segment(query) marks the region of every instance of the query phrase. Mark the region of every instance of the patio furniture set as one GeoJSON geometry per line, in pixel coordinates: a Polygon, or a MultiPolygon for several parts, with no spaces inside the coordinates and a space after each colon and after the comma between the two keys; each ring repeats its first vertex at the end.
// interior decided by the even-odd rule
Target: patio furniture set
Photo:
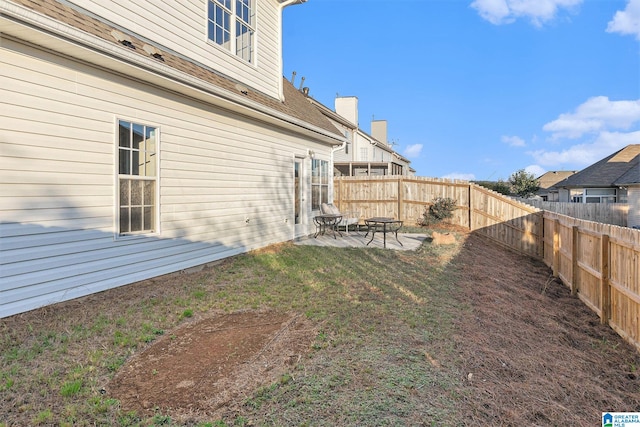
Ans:
{"type": "MultiPolygon", "coordinates": [[[[326,234],[327,231],[332,231],[335,239],[338,233],[342,237],[339,227],[344,227],[346,235],[349,233],[349,227],[353,226],[355,231],[359,234],[361,225],[358,215],[350,212],[340,212],[338,208],[332,204],[323,203],[321,206],[321,214],[314,217],[314,223],[316,226],[316,231],[314,238],[326,234]]],[[[403,225],[403,221],[387,217],[374,217],[363,220],[366,227],[365,239],[371,232],[371,239],[367,242],[367,246],[374,240],[376,232],[381,232],[383,235],[383,247],[386,248],[386,234],[390,232],[394,233],[396,241],[402,246],[404,245],[398,240],[398,232],[403,225]]]]}

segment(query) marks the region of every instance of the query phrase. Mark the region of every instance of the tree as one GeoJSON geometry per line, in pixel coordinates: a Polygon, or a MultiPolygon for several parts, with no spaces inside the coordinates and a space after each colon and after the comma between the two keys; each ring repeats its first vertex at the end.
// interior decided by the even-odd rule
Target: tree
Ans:
{"type": "Polygon", "coordinates": [[[503,181],[502,179],[499,179],[494,185],[492,189],[497,192],[506,195],[510,195],[511,193],[511,187],[508,182],[503,181]]]}
{"type": "Polygon", "coordinates": [[[509,183],[511,186],[513,193],[523,198],[527,198],[534,194],[540,188],[537,180],[534,175],[525,171],[524,169],[520,169],[512,174],[509,178],[509,183]]]}
{"type": "Polygon", "coordinates": [[[511,195],[511,187],[509,183],[501,179],[497,181],[471,181],[476,184],[502,194],[507,195],[511,195]]]}

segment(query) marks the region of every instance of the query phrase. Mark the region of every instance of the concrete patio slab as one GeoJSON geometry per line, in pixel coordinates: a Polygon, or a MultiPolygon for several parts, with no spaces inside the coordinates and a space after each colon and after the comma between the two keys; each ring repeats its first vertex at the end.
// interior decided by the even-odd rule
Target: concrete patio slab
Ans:
{"type": "MultiPolygon", "coordinates": [[[[376,233],[375,237],[368,246],[367,244],[371,239],[371,235],[364,237],[364,233],[351,232],[348,234],[342,232],[342,237],[338,234],[336,239],[331,232],[324,235],[319,235],[315,239],[313,235],[294,240],[294,244],[299,245],[306,245],[330,247],[343,247],[378,248],[383,249],[383,234],[380,232],[376,233]]],[[[427,238],[427,234],[402,233],[398,233],[398,240],[403,244],[401,245],[397,242],[394,234],[388,233],[386,237],[386,249],[395,250],[415,250],[420,247],[423,241],[427,238]]]]}

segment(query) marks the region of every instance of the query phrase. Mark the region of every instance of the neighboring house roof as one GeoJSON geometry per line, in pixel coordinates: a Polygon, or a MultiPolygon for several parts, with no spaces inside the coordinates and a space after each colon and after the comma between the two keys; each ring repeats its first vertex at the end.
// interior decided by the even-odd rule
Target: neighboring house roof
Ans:
{"type": "Polygon", "coordinates": [[[316,100],[311,96],[305,95],[307,100],[318,109],[326,116],[333,120],[350,129],[355,130],[359,127],[346,119],[342,116],[320,102],[316,100]]]}
{"type": "Polygon", "coordinates": [[[637,156],[635,160],[635,164],[622,176],[616,181],[616,185],[629,185],[640,184],[640,162],[638,159],[640,156],[637,156]]]}
{"type": "Polygon", "coordinates": [[[406,163],[410,163],[410,160],[398,153],[399,152],[393,151],[393,155],[399,159],[399,160],[404,162],[406,163]]]}
{"type": "Polygon", "coordinates": [[[43,0],[39,1],[25,0],[10,0],[14,3],[63,23],[80,31],[99,38],[120,49],[127,55],[133,54],[148,59],[152,54],[148,46],[152,46],[152,51],[158,54],[161,58],[156,60],[163,66],[169,67],[193,78],[197,85],[198,81],[220,88],[236,98],[239,95],[250,103],[254,103],[273,111],[303,121],[329,133],[335,138],[343,139],[333,124],[316,109],[309,105],[303,94],[296,90],[291,83],[284,79],[283,89],[285,100],[282,101],[247,87],[242,83],[160,45],[149,40],[144,40],[128,30],[116,26],[78,8],[55,0],[43,0]],[[128,45],[123,44],[115,38],[118,33],[125,36],[128,45]]]}
{"type": "Polygon", "coordinates": [[[359,132],[366,138],[369,139],[370,143],[374,146],[378,147],[389,153],[395,153],[395,151],[385,142],[380,141],[376,139],[371,135],[367,133],[360,129],[359,128],[359,132]]]}
{"type": "Polygon", "coordinates": [[[542,190],[547,190],[556,188],[556,184],[572,175],[576,173],[576,171],[549,171],[537,178],[541,191],[542,190]]]}
{"type": "Polygon", "coordinates": [[[640,170],[640,144],[633,144],[627,146],[620,150],[569,177],[556,185],[559,187],[569,187],[573,188],[590,187],[611,187],[640,182],[640,170]]]}
{"type": "MultiPolygon", "coordinates": [[[[391,154],[398,159],[408,164],[411,162],[386,143],[379,141],[365,132],[357,126],[317,100],[307,95],[307,100],[326,116],[348,128],[356,130],[370,141],[374,146],[378,147],[391,154]]],[[[369,162],[361,162],[365,164],[369,162]]]]}

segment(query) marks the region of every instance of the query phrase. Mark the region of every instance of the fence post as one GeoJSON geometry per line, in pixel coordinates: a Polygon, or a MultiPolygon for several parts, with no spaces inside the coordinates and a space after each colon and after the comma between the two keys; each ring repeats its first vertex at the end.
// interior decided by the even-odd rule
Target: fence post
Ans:
{"type": "Polygon", "coordinates": [[[540,213],[540,226],[538,230],[539,231],[538,242],[539,246],[538,253],[539,257],[543,260],[545,259],[545,212],[543,209],[540,213]]]}
{"type": "Polygon", "coordinates": [[[609,235],[603,234],[601,238],[601,278],[600,282],[601,286],[601,324],[607,324],[611,315],[611,290],[609,276],[610,250],[609,239],[609,235]]]}
{"type": "Polygon", "coordinates": [[[403,219],[403,199],[404,201],[403,192],[403,181],[401,176],[399,176],[398,179],[398,190],[397,188],[398,194],[398,219],[401,220],[405,221],[408,219],[403,219]]]}
{"type": "Polygon", "coordinates": [[[468,197],[468,206],[469,210],[468,214],[469,230],[473,232],[472,217],[472,211],[473,207],[472,200],[472,183],[469,184],[468,197]]]}
{"type": "Polygon", "coordinates": [[[559,277],[559,266],[560,262],[559,243],[559,234],[558,230],[559,226],[559,221],[556,217],[553,222],[554,222],[553,233],[553,256],[552,269],[552,273],[554,277],[559,277]]]}
{"type": "Polygon", "coordinates": [[[579,227],[574,225],[572,228],[572,275],[570,287],[572,295],[576,295],[578,291],[579,287],[579,267],[578,263],[579,253],[579,227]]]}

